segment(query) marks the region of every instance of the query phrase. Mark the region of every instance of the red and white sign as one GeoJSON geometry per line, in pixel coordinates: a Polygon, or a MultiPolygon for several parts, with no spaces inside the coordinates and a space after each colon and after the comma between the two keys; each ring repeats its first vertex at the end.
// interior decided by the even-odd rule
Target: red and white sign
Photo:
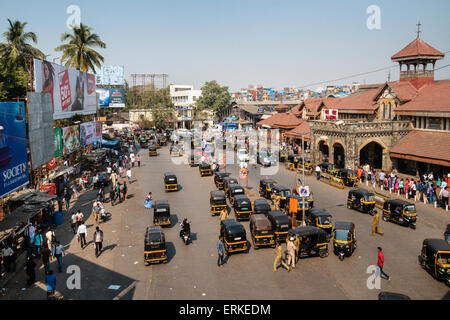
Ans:
{"type": "Polygon", "coordinates": [[[325,120],[338,120],[338,110],[336,109],[326,109],[328,110],[324,110],[324,116],[325,120]]]}
{"type": "Polygon", "coordinates": [[[88,95],[90,95],[96,92],[96,84],[95,75],[87,73],[86,72],[87,86],[87,91],[88,95]]]}
{"type": "Polygon", "coordinates": [[[69,79],[68,70],[64,70],[58,74],[60,90],[61,106],[61,110],[65,110],[72,104],[71,95],[70,83],[69,79]]]}

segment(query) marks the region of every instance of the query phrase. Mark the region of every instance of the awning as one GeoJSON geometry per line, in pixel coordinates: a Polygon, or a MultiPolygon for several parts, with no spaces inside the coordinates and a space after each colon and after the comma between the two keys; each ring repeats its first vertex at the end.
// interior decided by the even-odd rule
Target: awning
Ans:
{"type": "Polygon", "coordinates": [[[52,180],[65,174],[69,174],[76,169],[72,167],[62,166],[61,166],[52,171],[49,175],[49,179],[51,179],[52,180]]]}

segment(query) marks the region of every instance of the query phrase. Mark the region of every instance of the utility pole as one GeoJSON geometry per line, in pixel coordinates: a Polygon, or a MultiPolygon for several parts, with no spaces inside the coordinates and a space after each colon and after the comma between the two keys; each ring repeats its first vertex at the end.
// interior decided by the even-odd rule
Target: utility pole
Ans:
{"type": "MultiPolygon", "coordinates": [[[[304,150],[304,136],[302,133],[302,146],[301,150],[302,154],[302,185],[304,185],[305,177],[305,171],[304,173],[305,167],[304,150]]],[[[304,217],[305,203],[303,195],[302,197],[302,226],[303,226],[307,225],[305,223],[304,217]]]]}

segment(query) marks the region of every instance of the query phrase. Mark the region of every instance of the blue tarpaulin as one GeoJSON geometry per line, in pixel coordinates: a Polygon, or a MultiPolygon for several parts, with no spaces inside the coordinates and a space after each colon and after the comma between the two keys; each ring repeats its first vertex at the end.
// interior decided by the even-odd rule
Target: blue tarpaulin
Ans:
{"type": "Polygon", "coordinates": [[[103,146],[116,146],[119,142],[121,140],[108,140],[102,139],[102,142],[101,142],[103,146]]]}

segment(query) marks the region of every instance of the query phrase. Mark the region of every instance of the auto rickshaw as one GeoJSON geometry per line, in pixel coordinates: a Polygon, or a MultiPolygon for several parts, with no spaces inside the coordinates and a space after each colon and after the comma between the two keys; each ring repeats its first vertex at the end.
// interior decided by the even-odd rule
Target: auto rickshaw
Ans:
{"type": "Polygon", "coordinates": [[[394,199],[396,200],[385,200],[383,207],[383,217],[382,217],[385,222],[390,221],[396,223],[400,225],[411,227],[412,229],[416,229],[417,216],[415,204],[404,200],[400,200],[394,199]]]}
{"type": "Polygon", "coordinates": [[[152,145],[151,144],[148,148],[149,152],[149,156],[156,156],[158,155],[156,147],[152,145]]]}
{"type": "Polygon", "coordinates": [[[167,143],[167,138],[165,136],[161,136],[159,139],[159,143],[161,146],[165,146],[167,143]]]}
{"type": "Polygon", "coordinates": [[[249,199],[246,195],[239,194],[234,196],[233,206],[235,213],[237,222],[238,221],[243,220],[247,220],[249,219],[252,212],[252,208],[251,203],[249,199]]]}
{"type": "Polygon", "coordinates": [[[317,227],[322,229],[327,232],[328,239],[331,238],[332,234],[333,225],[332,224],[332,215],[322,209],[311,209],[306,217],[306,223],[309,225],[317,227]]]}
{"type": "Polygon", "coordinates": [[[277,183],[275,180],[271,179],[261,179],[260,181],[259,190],[259,194],[265,198],[268,199],[270,199],[272,191],[272,189],[277,183]]]}
{"type": "Polygon", "coordinates": [[[224,190],[228,196],[229,189],[229,186],[232,184],[238,184],[238,180],[232,177],[227,177],[223,178],[224,183],[223,186],[224,186],[224,190]]]}
{"type": "Polygon", "coordinates": [[[280,197],[280,201],[279,206],[280,209],[286,207],[286,201],[287,197],[291,195],[291,191],[290,189],[278,184],[272,188],[272,195],[280,197]]]}
{"type": "Polygon", "coordinates": [[[279,151],[279,162],[286,162],[288,157],[288,151],[285,149],[283,149],[279,151]]]}
{"type": "Polygon", "coordinates": [[[289,155],[288,156],[288,165],[289,167],[289,163],[293,165],[291,169],[293,169],[298,168],[298,164],[301,159],[301,155],[295,154],[291,154],[289,155]]]}
{"type": "Polygon", "coordinates": [[[323,230],[319,228],[311,226],[305,226],[294,229],[290,229],[288,232],[288,237],[294,237],[300,239],[300,249],[298,253],[299,258],[312,256],[314,255],[318,255],[322,258],[328,257],[328,244],[327,233],[323,230]]]}
{"type": "Polygon", "coordinates": [[[288,235],[288,231],[292,228],[292,223],[290,219],[284,214],[280,211],[276,210],[277,211],[270,211],[267,216],[268,218],[271,222],[274,229],[275,237],[276,241],[280,242],[285,241],[288,235]]]}
{"type": "Polygon", "coordinates": [[[214,182],[216,186],[219,190],[223,190],[224,188],[224,178],[230,177],[231,173],[217,172],[215,172],[214,177],[214,182]]]}
{"type": "Polygon", "coordinates": [[[448,224],[445,232],[444,233],[444,240],[446,240],[450,245],[450,224],[448,224]]]}
{"type": "Polygon", "coordinates": [[[426,239],[423,241],[422,252],[421,250],[420,261],[421,265],[437,279],[445,282],[447,286],[450,286],[450,244],[446,240],[440,239],[426,239]]]}
{"type": "Polygon", "coordinates": [[[353,170],[347,169],[338,169],[335,175],[335,176],[343,181],[344,185],[350,187],[354,187],[357,185],[358,179],[356,174],[353,170]]]}
{"type": "Polygon", "coordinates": [[[343,261],[345,256],[350,257],[356,248],[357,244],[356,236],[355,227],[354,223],[350,222],[337,221],[335,224],[332,235],[333,241],[333,246],[335,255],[338,255],[340,260],[343,261]]]}
{"type": "Polygon", "coordinates": [[[175,174],[171,173],[165,173],[164,176],[165,190],[166,192],[171,191],[178,191],[178,187],[177,178],[175,174]]]}
{"type": "Polygon", "coordinates": [[[305,171],[312,171],[313,169],[313,162],[311,158],[307,157],[304,158],[304,161],[302,157],[300,157],[298,163],[298,168],[305,168],[305,171]]]}
{"type": "Polygon", "coordinates": [[[272,224],[268,218],[263,214],[252,214],[250,221],[250,225],[249,225],[252,238],[253,248],[257,249],[261,246],[268,246],[275,247],[275,237],[274,230],[272,224]]]}
{"type": "Polygon", "coordinates": [[[180,147],[178,146],[174,146],[171,151],[170,153],[172,157],[178,157],[182,156],[182,151],[180,147]]]}
{"type": "Polygon", "coordinates": [[[160,226],[148,226],[146,232],[145,236],[144,249],[144,264],[148,265],[152,263],[159,263],[161,262],[166,263],[168,260],[167,255],[167,251],[164,234],[160,226]]]}
{"type": "Polygon", "coordinates": [[[229,199],[231,204],[234,205],[234,199],[236,195],[245,195],[245,193],[244,188],[237,184],[230,184],[228,190],[228,199],[229,199]]]}
{"type": "Polygon", "coordinates": [[[297,210],[295,219],[298,220],[302,220],[302,216],[306,217],[308,215],[310,208],[310,204],[306,200],[305,198],[304,204],[304,208],[303,206],[302,197],[301,197],[297,195],[290,195],[286,198],[285,205],[285,206],[279,209],[283,209],[285,213],[290,216],[290,199],[296,199],[297,201],[297,210]]]}
{"type": "Polygon", "coordinates": [[[246,232],[244,227],[240,223],[233,219],[227,219],[221,221],[220,226],[220,234],[224,239],[224,247],[228,255],[235,252],[239,252],[243,251],[248,254],[249,248],[246,237],[246,232]]]}
{"type": "Polygon", "coordinates": [[[347,208],[354,209],[372,215],[375,213],[375,204],[374,193],[361,189],[356,189],[354,190],[350,190],[348,194],[347,203],[347,208]]]}
{"type": "Polygon", "coordinates": [[[169,204],[167,200],[156,200],[153,207],[154,209],[154,213],[153,222],[155,226],[169,226],[171,225],[170,216],[170,208],[169,204]]]}
{"type": "Polygon", "coordinates": [[[213,216],[219,215],[222,210],[227,207],[226,198],[225,192],[221,190],[210,191],[210,202],[211,212],[213,216]]]}
{"type": "Polygon", "coordinates": [[[139,143],[141,148],[145,148],[148,147],[149,143],[147,138],[145,137],[140,137],[139,139],[139,143]]]}
{"type": "Polygon", "coordinates": [[[213,174],[212,171],[211,164],[210,164],[206,162],[202,162],[201,164],[200,162],[199,169],[200,174],[203,178],[203,176],[209,176],[213,174]]]}
{"type": "Polygon", "coordinates": [[[318,165],[321,169],[323,173],[324,172],[334,176],[338,170],[335,165],[330,163],[325,162],[318,165]]]}
{"type": "Polygon", "coordinates": [[[269,204],[266,199],[261,198],[259,199],[255,199],[253,205],[253,214],[263,214],[267,216],[268,214],[271,210],[271,208],[269,204]]]}
{"type": "Polygon", "coordinates": [[[308,196],[304,198],[306,199],[305,200],[309,203],[310,208],[313,208],[314,206],[314,199],[315,201],[313,194],[313,193],[314,192],[310,191],[308,196]]]}

